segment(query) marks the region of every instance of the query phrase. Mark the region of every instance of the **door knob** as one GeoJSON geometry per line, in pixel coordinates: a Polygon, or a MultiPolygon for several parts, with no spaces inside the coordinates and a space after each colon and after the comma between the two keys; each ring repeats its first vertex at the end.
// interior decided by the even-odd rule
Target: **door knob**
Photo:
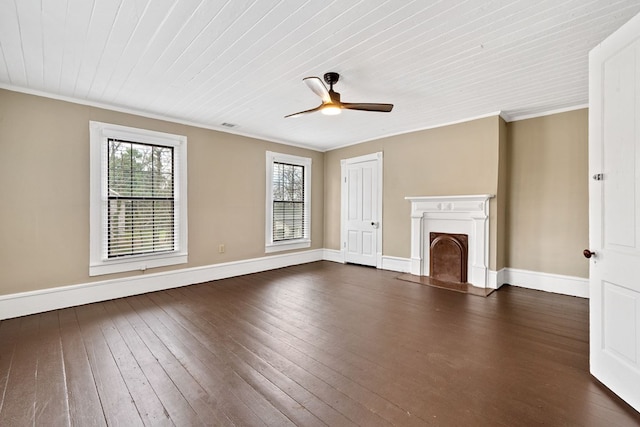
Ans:
{"type": "Polygon", "coordinates": [[[590,249],[585,249],[583,252],[584,257],[588,259],[592,258],[591,257],[596,255],[595,252],[588,250],[590,249]]]}
{"type": "Polygon", "coordinates": [[[371,225],[375,228],[377,229],[378,227],[378,222],[371,222],[371,225]]]}

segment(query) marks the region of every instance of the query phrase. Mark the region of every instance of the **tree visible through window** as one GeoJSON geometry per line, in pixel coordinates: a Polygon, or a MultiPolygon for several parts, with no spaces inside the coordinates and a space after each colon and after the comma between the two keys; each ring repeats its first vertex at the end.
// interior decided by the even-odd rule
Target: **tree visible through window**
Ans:
{"type": "Polygon", "coordinates": [[[108,139],[108,157],[107,254],[108,258],[155,253],[174,250],[174,151],[173,147],[151,145],[113,139],[108,139]]]}
{"type": "Polygon", "coordinates": [[[273,162],[273,241],[279,241],[304,238],[305,234],[305,197],[304,166],[275,162],[273,162]]]}

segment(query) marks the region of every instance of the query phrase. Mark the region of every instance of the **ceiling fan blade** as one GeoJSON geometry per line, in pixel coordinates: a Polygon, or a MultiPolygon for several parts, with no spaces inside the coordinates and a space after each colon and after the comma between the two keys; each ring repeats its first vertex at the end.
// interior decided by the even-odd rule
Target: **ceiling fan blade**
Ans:
{"type": "Polygon", "coordinates": [[[371,103],[341,103],[342,107],[346,109],[365,111],[382,112],[390,112],[393,108],[393,104],[371,103]]]}
{"type": "Polygon", "coordinates": [[[303,80],[312,91],[322,99],[323,103],[331,102],[331,98],[329,92],[326,87],[318,77],[307,77],[303,79],[303,80]]]}
{"type": "Polygon", "coordinates": [[[319,111],[324,105],[325,104],[321,104],[321,105],[315,108],[303,111],[298,112],[296,113],[290,114],[284,117],[285,118],[295,117],[310,113],[312,113],[316,111],[319,111]]]}

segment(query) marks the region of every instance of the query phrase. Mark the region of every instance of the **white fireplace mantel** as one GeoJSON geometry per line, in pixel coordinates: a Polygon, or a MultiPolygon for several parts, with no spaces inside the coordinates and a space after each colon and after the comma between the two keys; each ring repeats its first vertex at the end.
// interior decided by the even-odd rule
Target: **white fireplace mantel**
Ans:
{"type": "Polygon", "coordinates": [[[468,238],[468,282],[474,286],[484,288],[489,287],[488,269],[489,255],[489,200],[495,195],[487,194],[479,195],[435,196],[404,197],[411,203],[411,274],[423,276],[429,275],[429,232],[437,232],[467,234],[468,238]]]}

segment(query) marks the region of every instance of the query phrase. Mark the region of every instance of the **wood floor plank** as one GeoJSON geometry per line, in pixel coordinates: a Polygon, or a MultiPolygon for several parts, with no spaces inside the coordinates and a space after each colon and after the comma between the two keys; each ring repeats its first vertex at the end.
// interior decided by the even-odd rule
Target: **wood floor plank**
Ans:
{"type": "Polygon", "coordinates": [[[251,407],[247,405],[235,394],[233,389],[230,385],[230,381],[234,375],[233,371],[228,370],[208,354],[197,341],[189,337],[189,332],[179,325],[145,295],[129,299],[130,303],[147,323],[166,344],[170,350],[180,361],[184,367],[214,399],[211,404],[234,424],[241,425],[266,425],[255,413],[251,407]]]}
{"type": "MultiPolygon", "coordinates": [[[[234,311],[230,316],[238,317],[243,316],[245,320],[252,329],[241,331],[240,336],[244,335],[243,345],[249,346],[260,356],[273,361],[279,369],[287,369],[288,374],[293,375],[300,381],[306,381],[307,387],[313,387],[314,393],[326,396],[339,390],[343,396],[339,400],[343,413],[353,419],[362,421],[367,420],[370,424],[380,423],[380,419],[372,416],[373,412],[380,416],[384,414],[388,415],[387,420],[401,421],[403,425],[411,425],[412,417],[392,403],[381,398],[371,391],[351,381],[346,377],[339,374],[330,367],[336,363],[335,359],[328,360],[323,364],[305,354],[305,343],[295,342],[289,342],[289,337],[282,335],[268,323],[264,323],[261,314],[252,320],[247,320],[251,310],[251,306],[244,306],[234,311]],[[309,383],[310,374],[330,387],[327,391],[315,384],[309,383]],[[259,342],[272,341],[277,338],[280,340],[279,345],[273,345],[268,348],[260,347],[259,342]],[[355,411],[346,404],[351,401],[356,408],[361,405],[365,408],[369,408],[369,412],[355,411]],[[299,366],[312,367],[311,371],[295,372],[299,366]],[[286,358],[280,358],[279,355],[286,355],[286,358]],[[343,394],[346,390],[350,394],[343,394]],[[370,410],[375,407],[375,411],[370,410]]],[[[209,305],[212,311],[210,315],[214,316],[217,311],[229,310],[229,304],[217,307],[209,305]]],[[[325,350],[314,348],[307,353],[312,353],[316,357],[325,350]]],[[[202,300],[196,294],[193,301],[202,300]]],[[[231,330],[232,326],[228,326],[226,330],[231,330]]],[[[188,288],[183,292],[190,292],[188,288]]]]}
{"type": "Polygon", "coordinates": [[[290,415],[290,418],[299,425],[317,425],[318,421],[324,425],[348,425],[351,423],[345,417],[294,379],[289,377],[283,372],[275,368],[272,360],[266,360],[255,353],[234,338],[230,338],[228,345],[236,355],[251,364],[253,368],[298,403],[300,407],[309,411],[316,419],[308,419],[309,417],[302,418],[295,415],[290,415]]]}
{"type": "MultiPolygon", "coordinates": [[[[285,333],[288,331],[292,337],[296,337],[309,345],[313,345],[318,346],[319,351],[328,351],[332,348],[340,347],[343,343],[348,343],[359,337],[337,326],[331,333],[321,328],[317,328],[310,319],[299,320],[291,316],[293,308],[287,305],[285,311],[278,308],[269,310],[265,302],[254,302],[254,306],[249,305],[240,310],[249,312],[251,309],[260,310],[266,310],[272,314],[264,319],[269,319],[270,327],[275,327],[280,329],[285,333]],[[327,335],[334,335],[341,336],[340,342],[325,339],[327,335]],[[278,313],[286,313],[283,317],[279,317],[278,313]],[[348,335],[352,335],[351,337],[343,338],[348,335]]],[[[370,373],[371,366],[356,368],[356,369],[363,372],[370,373]]],[[[251,299],[245,293],[242,302],[248,305],[251,299]]],[[[317,317],[321,319],[328,317],[320,313],[317,317]]],[[[391,364],[401,363],[401,361],[393,359],[391,364]]],[[[279,333],[272,329],[269,329],[270,334],[279,333]]],[[[295,348],[300,348],[300,342],[294,344],[295,348]]],[[[354,353],[356,356],[362,353],[368,353],[368,351],[354,353]]],[[[323,323],[331,323],[331,320],[322,320],[323,323]]],[[[360,361],[367,363],[368,359],[364,358],[360,361]]],[[[345,353],[340,353],[340,357],[345,356],[345,353]]],[[[333,360],[328,365],[334,365],[333,360]]],[[[365,343],[369,341],[365,336],[365,343]]],[[[397,331],[396,334],[401,334],[401,331],[397,331]]],[[[314,350],[309,351],[311,354],[314,350]]]]}
{"type": "MultiPolygon", "coordinates": [[[[234,424],[226,416],[214,410],[213,397],[202,388],[198,382],[184,367],[177,358],[154,332],[124,299],[114,300],[113,304],[118,307],[120,315],[125,317],[154,358],[155,358],[182,396],[179,400],[185,399],[198,416],[200,423],[205,424],[212,424],[218,426],[229,426],[234,424]]],[[[163,401],[171,399],[167,396],[163,401]]],[[[166,404],[170,406],[171,402],[166,404]]]]}
{"type": "MultiPolygon", "coordinates": [[[[205,422],[199,417],[156,359],[129,323],[125,316],[112,300],[102,304],[108,314],[126,347],[145,379],[151,387],[154,395],[157,396],[157,404],[161,405],[163,412],[174,425],[193,425],[205,422]]],[[[161,418],[152,420],[153,425],[166,421],[161,418]]],[[[140,392],[150,393],[144,386],[140,392]]]]}
{"type": "MultiPolygon", "coordinates": [[[[186,330],[188,330],[193,339],[197,340],[208,353],[203,353],[208,360],[212,356],[217,363],[221,364],[228,370],[227,375],[236,396],[245,402],[251,402],[255,409],[256,414],[268,425],[283,425],[292,424],[290,419],[273,405],[275,397],[273,387],[268,390],[261,388],[259,382],[253,381],[255,371],[245,362],[236,363],[233,357],[221,341],[198,328],[191,317],[183,315],[179,309],[184,304],[165,304],[167,313],[186,330]],[[269,394],[263,395],[256,389],[261,389],[269,394]]],[[[167,301],[163,297],[169,293],[149,295],[151,299],[160,304],[167,301]]]]}
{"type": "Polygon", "coordinates": [[[50,311],[39,316],[38,344],[35,407],[35,425],[66,426],[70,424],[67,386],[64,371],[64,365],[58,315],[58,311],[50,311]]]}
{"type": "Polygon", "coordinates": [[[83,341],[91,367],[94,380],[99,394],[103,412],[109,425],[126,425],[131,426],[144,425],[142,417],[147,414],[140,414],[119,367],[104,336],[100,327],[101,318],[95,310],[95,305],[92,304],[75,308],[76,313],[83,341]]]}
{"type": "MultiPolygon", "coordinates": [[[[380,415],[393,422],[411,423],[416,416],[424,421],[425,417],[433,417],[433,414],[419,413],[424,407],[424,401],[416,398],[423,385],[411,377],[401,379],[393,368],[387,371],[364,357],[345,351],[333,343],[324,341],[321,336],[308,332],[313,326],[307,325],[306,330],[291,328],[286,320],[280,323],[272,319],[261,324],[260,328],[267,336],[276,337],[288,345],[287,354],[297,363],[314,368],[322,378],[365,406],[376,411],[380,415]]],[[[439,396],[435,392],[432,396],[423,395],[423,400],[437,400],[439,396]]],[[[246,307],[242,311],[249,311],[246,307]]]]}
{"type": "Polygon", "coordinates": [[[106,310],[108,303],[102,304],[93,304],[86,307],[91,313],[85,313],[95,323],[96,331],[99,327],[105,343],[126,386],[140,418],[145,425],[169,426],[174,425],[166,409],[160,400],[145,373],[145,369],[141,366],[146,360],[137,358],[125,342],[119,330],[115,324],[115,320],[106,310]]]}
{"type": "Polygon", "coordinates": [[[38,334],[39,316],[27,316],[18,320],[20,325],[19,332],[20,339],[16,342],[10,373],[9,371],[3,402],[2,412],[0,412],[0,425],[31,425],[35,424],[36,380],[37,374],[38,334]]]}
{"type": "Polygon", "coordinates": [[[71,308],[58,311],[60,330],[60,336],[63,353],[64,374],[66,385],[70,421],[72,425],[85,426],[106,426],[106,421],[87,353],[77,321],[75,310],[71,308]]]}
{"type": "Polygon", "coordinates": [[[328,405],[294,381],[273,368],[268,362],[261,358],[237,341],[237,331],[227,322],[213,316],[206,312],[192,310],[187,306],[183,306],[182,311],[190,320],[195,322],[204,334],[223,344],[233,357],[232,362],[235,366],[245,364],[252,369],[244,371],[251,377],[247,380],[263,394],[271,397],[271,403],[298,425],[347,425],[349,421],[328,405]]]}
{"type": "Polygon", "coordinates": [[[7,385],[11,372],[14,359],[16,345],[19,339],[19,334],[21,318],[0,321],[0,406],[0,413],[2,413],[4,402],[7,392],[7,385]]]}
{"type": "Polygon", "coordinates": [[[340,333],[336,333],[336,335],[342,335],[340,333]]]}
{"type": "Polygon", "coordinates": [[[640,426],[640,415],[589,374],[589,300],[506,286],[485,298],[395,279],[399,273],[328,262],[317,262],[0,322],[0,425],[239,425],[364,426],[477,425],[508,426],[519,425],[640,426]]]}

